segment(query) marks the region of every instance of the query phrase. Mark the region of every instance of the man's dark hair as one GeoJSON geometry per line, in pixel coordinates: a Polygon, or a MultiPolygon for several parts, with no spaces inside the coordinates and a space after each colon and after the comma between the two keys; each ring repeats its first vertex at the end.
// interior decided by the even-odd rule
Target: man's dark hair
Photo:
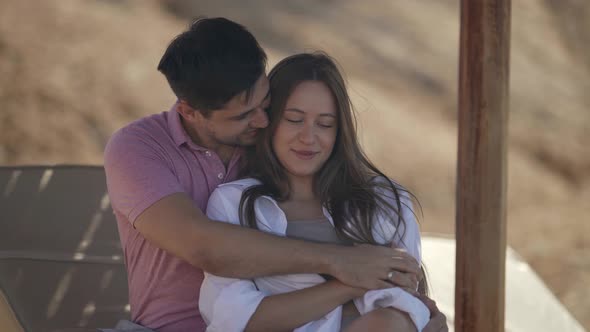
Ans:
{"type": "Polygon", "coordinates": [[[202,18],[193,22],[187,30],[176,37],[169,45],[158,65],[158,70],[165,75],[172,90],[179,99],[185,101],[192,107],[201,111],[206,116],[213,110],[221,108],[231,99],[242,92],[246,92],[247,101],[250,99],[255,82],[265,72],[267,56],[254,37],[246,28],[239,24],[224,18],[202,18]]]}

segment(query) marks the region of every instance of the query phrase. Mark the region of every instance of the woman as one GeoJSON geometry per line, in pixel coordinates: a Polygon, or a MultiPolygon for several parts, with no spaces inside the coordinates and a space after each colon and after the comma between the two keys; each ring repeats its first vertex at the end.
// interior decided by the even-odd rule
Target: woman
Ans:
{"type": "MultiPolygon", "coordinates": [[[[354,115],[344,81],[335,64],[326,54],[296,54],[278,63],[269,74],[271,99],[269,114],[270,123],[249,161],[250,178],[221,185],[210,197],[207,213],[209,218],[254,228],[280,235],[315,241],[343,244],[365,243],[403,247],[420,262],[420,237],[408,192],[390,180],[369,161],[361,150],[356,134],[354,115]]],[[[364,331],[395,327],[395,331],[421,331],[430,317],[429,309],[422,302],[405,290],[395,287],[367,292],[315,274],[273,276],[246,280],[223,278],[206,274],[201,290],[199,306],[210,331],[270,330],[323,331],[364,331]]]]}

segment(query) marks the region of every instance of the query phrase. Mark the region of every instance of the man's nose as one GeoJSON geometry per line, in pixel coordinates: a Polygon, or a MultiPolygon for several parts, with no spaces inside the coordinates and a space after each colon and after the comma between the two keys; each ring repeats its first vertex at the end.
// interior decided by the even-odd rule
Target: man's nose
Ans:
{"type": "Polygon", "coordinates": [[[255,111],[254,117],[250,123],[251,128],[263,128],[267,127],[269,123],[268,116],[266,112],[263,108],[259,107],[255,111]]]}

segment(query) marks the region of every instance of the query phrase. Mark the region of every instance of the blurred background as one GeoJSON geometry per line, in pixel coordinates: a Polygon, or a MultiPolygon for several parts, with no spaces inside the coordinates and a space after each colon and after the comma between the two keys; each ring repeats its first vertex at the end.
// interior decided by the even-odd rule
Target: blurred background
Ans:
{"type": "MultiPolygon", "coordinates": [[[[454,234],[454,195],[457,135],[457,77],[459,22],[459,0],[370,1],[296,0],[201,1],[191,0],[66,0],[56,1],[0,0],[0,165],[41,164],[102,164],[102,151],[111,133],[132,120],[168,109],[175,100],[164,79],[155,68],[168,42],[185,28],[192,18],[200,16],[225,16],[248,27],[270,55],[269,68],[281,58],[294,53],[322,49],[336,58],[346,74],[359,118],[359,128],[365,149],[376,163],[417,195],[423,208],[422,232],[454,234]]],[[[533,268],[586,329],[590,329],[590,113],[590,2],[586,0],[519,0],[512,3],[508,202],[508,242],[533,268]]]]}

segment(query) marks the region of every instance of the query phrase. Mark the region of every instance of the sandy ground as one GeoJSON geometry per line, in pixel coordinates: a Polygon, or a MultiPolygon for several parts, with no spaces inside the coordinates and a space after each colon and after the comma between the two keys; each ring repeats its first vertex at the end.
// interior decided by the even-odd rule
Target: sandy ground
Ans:
{"type": "MultiPolygon", "coordinates": [[[[336,57],[347,75],[358,112],[363,143],[370,156],[389,174],[416,192],[424,209],[423,232],[454,233],[454,193],[457,134],[456,121],[456,92],[459,1],[316,1],[308,0],[279,2],[267,0],[235,1],[150,1],[64,0],[56,1],[0,0],[0,164],[102,163],[102,148],[112,132],[135,118],[166,110],[175,99],[155,67],[169,40],[186,26],[189,18],[201,15],[231,17],[250,28],[270,54],[271,66],[284,55],[321,48],[336,57]]],[[[511,108],[509,129],[508,242],[529,263],[585,328],[590,329],[590,169],[590,53],[590,3],[580,0],[555,1],[525,0],[513,2],[511,61],[511,108]]]]}

